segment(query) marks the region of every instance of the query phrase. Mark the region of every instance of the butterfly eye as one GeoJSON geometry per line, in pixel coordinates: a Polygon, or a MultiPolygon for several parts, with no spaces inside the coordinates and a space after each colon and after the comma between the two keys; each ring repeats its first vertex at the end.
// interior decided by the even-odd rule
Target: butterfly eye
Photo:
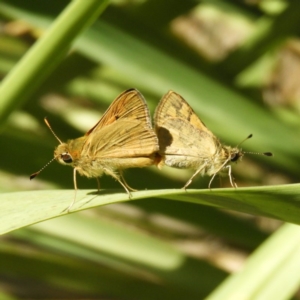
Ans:
{"type": "Polygon", "coordinates": [[[231,156],[231,161],[233,162],[237,161],[240,157],[241,156],[240,153],[233,153],[231,156]]]}
{"type": "Polygon", "coordinates": [[[73,161],[73,160],[70,154],[68,153],[65,153],[61,154],[61,156],[62,160],[66,163],[72,163],[73,161]]]}

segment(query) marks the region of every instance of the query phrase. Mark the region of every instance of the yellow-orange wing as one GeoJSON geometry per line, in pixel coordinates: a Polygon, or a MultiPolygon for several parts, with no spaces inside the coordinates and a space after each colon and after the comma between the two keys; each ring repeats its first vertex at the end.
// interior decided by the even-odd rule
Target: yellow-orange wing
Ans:
{"type": "Polygon", "coordinates": [[[134,89],[128,89],[119,95],[112,103],[95,126],[88,131],[85,135],[89,135],[94,131],[98,130],[120,119],[124,119],[139,120],[145,124],[147,128],[152,128],[149,110],[146,102],[143,96],[138,90],[134,89]]]}
{"type": "Polygon", "coordinates": [[[87,139],[82,151],[82,155],[86,155],[100,159],[116,158],[119,159],[120,167],[126,167],[127,162],[120,159],[148,157],[154,154],[158,149],[158,141],[151,124],[151,121],[148,107],[141,93],[135,89],[129,89],[118,96],[113,102],[96,125],[92,129],[87,132],[87,139]]]}
{"type": "Polygon", "coordinates": [[[198,117],[188,103],[178,94],[170,90],[161,100],[156,110],[154,119],[155,125],[155,130],[157,134],[160,148],[159,152],[166,164],[170,166],[181,168],[196,168],[214,155],[218,147],[219,143],[218,139],[213,134],[198,117]]]}

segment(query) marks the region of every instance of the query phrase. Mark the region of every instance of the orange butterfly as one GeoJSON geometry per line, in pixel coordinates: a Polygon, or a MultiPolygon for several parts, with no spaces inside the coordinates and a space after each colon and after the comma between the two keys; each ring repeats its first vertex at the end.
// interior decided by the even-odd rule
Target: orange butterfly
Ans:
{"type": "MultiPolygon", "coordinates": [[[[231,168],[230,163],[238,161],[246,152],[236,147],[225,146],[219,140],[205,125],[198,117],[188,103],[178,94],[170,90],[161,100],[156,110],[154,118],[155,128],[159,141],[160,148],[157,163],[158,167],[165,165],[176,168],[186,169],[190,168],[196,170],[192,176],[183,187],[185,189],[189,186],[194,178],[198,174],[212,176],[209,186],[217,174],[227,168],[230,181],[232,186],[237,187],[231,175],[231,168]]],[[[261,153],[267,156],[272,156],[272,152],[261,153]]],[[[251,134],[248,138],[252,137],[251,134]]]]}
{"type": "MultiPolygon", "coordinates": [[[[129,89],[118,96],[109,107],[97,124],[82,137],[64,143],[56,136],[46,118],[45,121],[47,125],[60,143],[54,152],[54,158],[43,168],[29,177],[31,179],[38,175],[47,165],[55,159],[60,163],[64,165],[68,165],[74,168],[74,184],[75,190],[77,190],[76,173],[88,177],[99,177],[104,173],[113,177],[122,185],[130,197],[132,188],[129,187],[124,178],[122,172],[123,169],[148,166],[154,163],[156,153],[159,149],[157,137],[152,128],[149,110],[144,98],[140,92],[135,89],[129,89]]],[[[75,202],[75,197],[67,210],[69,211],[75,202]]]]}

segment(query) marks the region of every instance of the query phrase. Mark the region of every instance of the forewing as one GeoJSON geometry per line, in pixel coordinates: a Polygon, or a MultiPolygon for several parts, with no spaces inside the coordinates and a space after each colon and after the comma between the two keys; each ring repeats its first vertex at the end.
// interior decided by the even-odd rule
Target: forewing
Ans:
{"type": "Polygon", "coordinates": [[[163,96],[156,110],[154,118],[155,122],[155,126],[156,130],[169,118],[176,118],[180,119],[185,120],[192,126],[200,130],[206,131],[209,134],[213,135],[207,128],[204,123],[200,120],[188,103],[178,94],[173,91],[169,91],[168,93],[163,96]]]}
{"type": "Polygon", "coordinates": [[[112,103],[97,124],[86,133],[86,135],[90,135],[91,133],[96,131],[119,120],[136,120],[141,122],[145,128],[152,128],[149,110],[145,100],[141,93],[135,89],[129,89],[120,94],[112,103]]]}
{"type": "Polygon", "coordinates": [[[97,162],[106,161],[110,159],[115,159],[113,164],[118,164],[111,167],[124,168],[137,165],[141,158],[147,158],[154,159],[154,155],[159,149],[157,136],[152,128],[149,111],[146,103],[142,95],[136,89],[131,89],[124,92],[115,99],[98,123],[87,133],[88,136],[85,144],[82,149],[81,157],[88,157],[97,162]]]}
{"type": "Polygon", "coordinates": [[[155,129],[158,137],[160,150],[159,153],[168,165],[177,167],[181,166],[186,168],[193,167],[200,165],[205,161],[209,160],[216,152],[219,145],[219,142],[212,133],[198,117],[186,101],[178,94],[170,90],[161,100],[155,112],[155,129]]]}

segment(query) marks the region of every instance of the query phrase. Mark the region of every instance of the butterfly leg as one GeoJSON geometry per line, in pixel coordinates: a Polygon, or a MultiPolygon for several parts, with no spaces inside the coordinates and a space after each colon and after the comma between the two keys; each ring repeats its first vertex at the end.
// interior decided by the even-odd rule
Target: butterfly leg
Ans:
{"type": "Polygon", "coordinates": [[[230,180],[231,185],[236,188],[237,186],[235,182],[234,183],[234,178],[232,177],[231,170],[231,165],[227,165],[227,166],[225,165],[229,162],[227,161],[229,160],[225,161],[221,167],[214,173],[209,183],[209,184],[208,188],[211,189],[211,184],[213,181],[216,175],[224,168],[228,168],[228,173],[230,180]]]}
{"type": "Polygon", "coordinates": [[[119,176],[115,174],[112,170],[105,168],[104,169],[105,173],[111,176],[117,180],[123,187],[127,193],[130,199],[131,197],[132,199],[132,196],[126,184],[126,183],[125,181],[125,185],[122,181],[119,177],[119,176]]]}
{"type": "Polygon", "coordinates": [[[128,189],[132,191],[137,191],[137,190],[129,186],[125,179],[123,175],[123,171],[121,170],[119,170],[119,172],[121,179],[128,189]]]}
{"type": "Polygon", "coordinates": [[[65,210],[68,214],[69,213],[76,200],[77,190],[78,190],[77,186],[76,177],[76,168],[74,168],[73,171],[73,176],[74,186],[75,192],[73,200],[67,208],[62,211],[64,212],[65,210]]]}
{"type": "Polygon", "coordinates": [[[228,168],[228,174],[230,181],[232,187],[236,188],[238,187],[234,180],[234,178],[233,178],[231,170],[232,170],[231,167],[231,165],[229,165],[225,167],[228,168]]]}
{"type": "Polygon", "coordinates": [[[218,172],[214,173],[209,182],[208,188],[211,190],[211,185],[214,179],[218,172]]]}
{"type": "Polygon", "coordinates": [[[195,176],[196,176],[205,168],[205,164],[204,166],[200,168],[197,170],[196,171],[192,176],[187,182],[182,189],[186,190],[186,189],[192,182],[195,176]]]}
{"type": "Polygon", "coordinates": [[[100,191],[100,181],[98,177],[96,177],[97,183],[98,194],[100,191]]]}

